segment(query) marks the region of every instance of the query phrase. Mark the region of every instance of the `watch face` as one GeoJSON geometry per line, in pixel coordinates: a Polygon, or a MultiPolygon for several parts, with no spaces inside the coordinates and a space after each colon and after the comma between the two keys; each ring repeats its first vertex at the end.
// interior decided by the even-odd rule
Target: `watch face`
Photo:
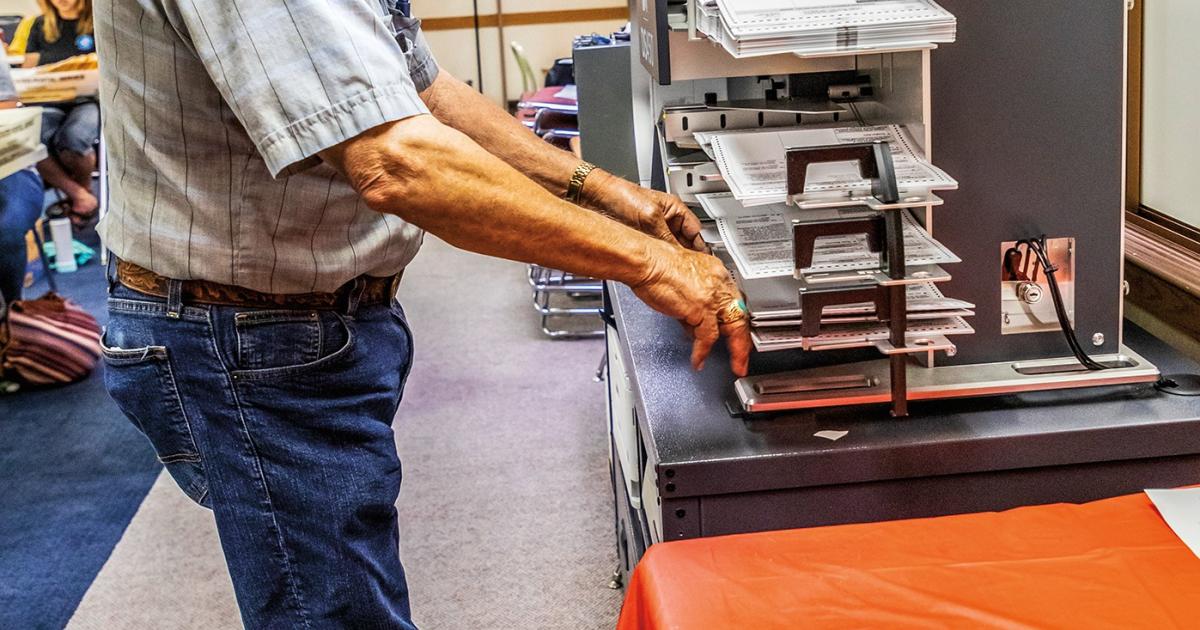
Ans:
{"type": "Polygon", "coordinates": [[[76,37],[75,44],[76,48],[82,53],[89,53],[94,51],[95,47],[94,37],[90,34],[82,34],[76,37]]]}

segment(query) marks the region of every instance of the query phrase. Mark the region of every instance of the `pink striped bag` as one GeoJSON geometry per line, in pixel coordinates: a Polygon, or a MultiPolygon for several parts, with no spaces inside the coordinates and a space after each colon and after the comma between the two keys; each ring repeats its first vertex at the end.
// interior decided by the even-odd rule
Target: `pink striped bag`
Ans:
{"type": "Polygon", "coordinates": [[[47,385],[72,383],[83,379],[92,371],[101,355],[100,343],[101,329],[96,320],[77,304],[50,291],[39,299],[13,302],[9,306],[8,316],[0,326],[0,374],[32,385],[47,385]]]}

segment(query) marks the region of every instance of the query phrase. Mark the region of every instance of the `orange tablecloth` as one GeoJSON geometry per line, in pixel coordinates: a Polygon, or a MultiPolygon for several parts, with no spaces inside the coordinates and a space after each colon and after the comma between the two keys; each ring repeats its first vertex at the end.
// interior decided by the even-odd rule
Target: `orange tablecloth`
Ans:
{"type": "Polygon", "coordinates": [[[653,545],[634,572],[618,628],[652,630],[810,628],[1142,628],[1200,628],[1200,562],[1163,521],[1148,498],[1141,494],[1082,505],[1051,505],[991,513],[690,540],[653,545]]]}

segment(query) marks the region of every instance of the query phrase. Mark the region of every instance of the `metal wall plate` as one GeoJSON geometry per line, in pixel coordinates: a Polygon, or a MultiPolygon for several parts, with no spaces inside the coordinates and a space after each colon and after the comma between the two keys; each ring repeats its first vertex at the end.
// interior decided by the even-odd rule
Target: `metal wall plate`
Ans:
{"type": "MultiPolygon", "coordinates": [[[[1011,280],[1005,268],[1005,258],[1016,246],[1016,242],[1010,241],[1000,244],[1001,292],[1001,335],[1028,334],[1062,331],[1045,272],[1035,258],[1028,265],[1029,280],[1011,280]]],[[[1067,314],[1073,327],[1075,323],[1076,243],[1074,238],[1047,239],[1047,253],[1052,263],[1058,268],[1056,276],[1067,314]]]]}

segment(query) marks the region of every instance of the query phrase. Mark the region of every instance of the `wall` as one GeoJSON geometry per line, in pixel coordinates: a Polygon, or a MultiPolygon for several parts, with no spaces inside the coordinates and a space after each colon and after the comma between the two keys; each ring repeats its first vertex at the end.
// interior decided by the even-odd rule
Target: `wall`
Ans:
{"type": "Polygon", "coordinates": [[[38,8],[36,0],[0,0],[0,15],[27,15],[38,12],[38,8]]]}
{"type": "Polygon", "coordinates": [[[1200,108],[1200,82],[1196,81],[1195,63],[1200,56],[1200,3],[1195,0],[1143,0],[1145,15],[1143,134],[1143,179],[1142,200],[1145,205],[1176,217],[1194,226],[1200,226],[1200,197],[1194,194],[1194,184],[1200,165],[1200,124],[1196,121],[1200,108]]]}
{"type": "MultiPolygon", "coordinates": [[[[522,90],[520,73],[508,45],[514,40],[524,47],[539,83],[556,58],[571,56],[571,40],[577,35],[595,32],[606,35],[623,26],[627,18],[594,21],[520,25],[504,25],[504,47],[501,53],[498,28],[481,28],[480,46],[482,55],[484,93],[498,103],[502,101],[504,93],[500,85],[501,63],[505,65],[507,76],[507,99],[516,101],[522,90]]],[[[449,30],[427,30],[426,35],[441,67],[464,80],[477,80],[474,32],[467,21],[466,27],[449,30]]],[[[555,19],[557,13],[624,7],[623,0],[556,0],[552,3],[541,0],[499,0],[506,18],[528,17],[532,13],[543,13],[539,19],[555,19]]],[[[413,13],[435,27],[440,23],[445,24],[444,18],[470,18],[472,14],[472,0],[412,0],[413,13]]],[[[492,16],[497,13],[497,0],[478,0],[480,15],[492,16]]]]}

